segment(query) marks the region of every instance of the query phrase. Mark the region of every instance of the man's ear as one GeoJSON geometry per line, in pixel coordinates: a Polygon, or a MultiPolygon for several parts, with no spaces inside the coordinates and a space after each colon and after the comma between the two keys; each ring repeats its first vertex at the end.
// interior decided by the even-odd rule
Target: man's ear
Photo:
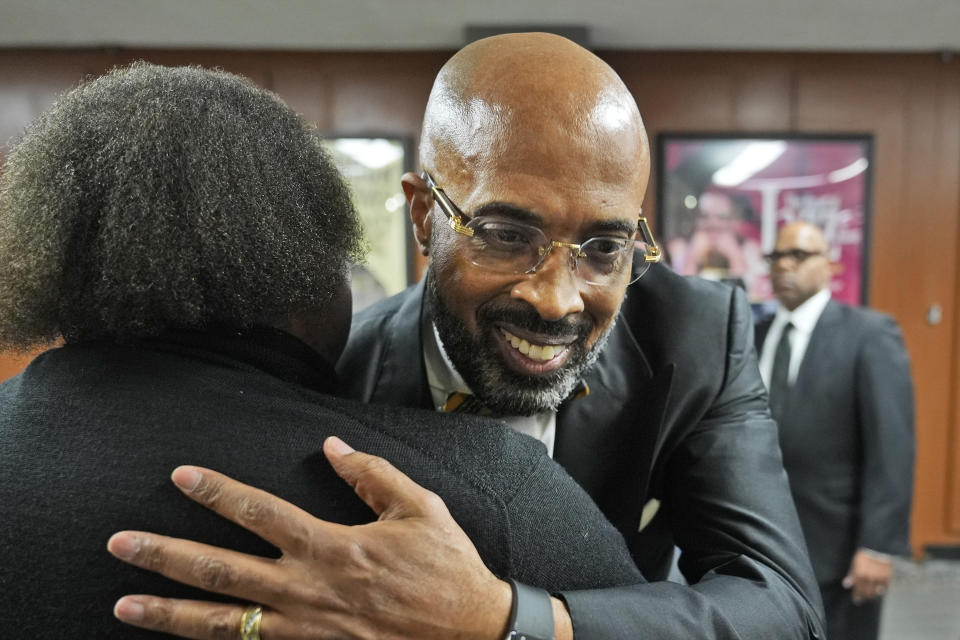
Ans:
{"type": "Polygon", "coordinates": [[[402,176],[401,181],[404,194],[409,206],[411,220],[416,241],[422,255],[429,256],[431,232],[432,228],[432,217],[430,213],[433,203],[433,197],[425,182],[419,174],[408,172],[402,176]]]}

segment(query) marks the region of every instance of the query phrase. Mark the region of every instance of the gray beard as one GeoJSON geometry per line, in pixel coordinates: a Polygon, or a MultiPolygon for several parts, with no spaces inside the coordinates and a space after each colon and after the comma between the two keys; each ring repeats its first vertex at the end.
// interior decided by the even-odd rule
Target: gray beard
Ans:
{"type": "Polygon", "coordinates": [[[481,309],[478,313],[479,336],[472,336],[464,325],[443,303],[437,291],[434,278],[429,276],[426,289],[428,312],[435,324],[445,352],[459,373],[478,399],[497,416],[527,416],[548,411],[556,411],[575,389],[588,369],[594,365],[606,344],[614,323],[601,335],[590,350],[584,345],[594,324],[587,320],[574,321],[566,319],[554,322],[542,320],[533,308],[481,309]],[[578,336],[570,347],[573,352],[563,367],[547,375],[534,377],[517,373],[505,364],[493,344],[495,328],[494,320],[509,317],[513,323],[539,333],[556,333],[569,335],[571,326],[576,328],[578,336]]]}

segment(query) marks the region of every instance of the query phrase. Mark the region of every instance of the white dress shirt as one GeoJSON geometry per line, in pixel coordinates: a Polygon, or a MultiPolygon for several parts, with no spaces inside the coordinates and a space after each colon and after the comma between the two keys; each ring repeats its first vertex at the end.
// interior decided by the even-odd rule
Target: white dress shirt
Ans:
{"type": "MultiPolygon", "coordinates": [[[[467,385],[450,360],[446,353],[434,323],[422,323],[422,338],[425,367],[432,400],[436,410],[442,410],[450,394],[454,392],[473,393],[467,385]]],[[[546,446],[549,457],[553,455],[556,427],[556,412],[549,411],[527,416],[506,416],[498,418],[517,431],[530,436],[540,441],[546,446]]]]}
{"type": "Polygon", "coordinates": [[[789,337],[791,348],[787,383],[790,387],[794,384],[813,331],[823,311],[831,298],[829,288],[824,288],[805,301],[791,312],[779,304],[776,313],[765,339],[759,362],[760,373],[765,385],[769,389],[776,350],[785,325],[789,322],[795,327],[789,337]]]}

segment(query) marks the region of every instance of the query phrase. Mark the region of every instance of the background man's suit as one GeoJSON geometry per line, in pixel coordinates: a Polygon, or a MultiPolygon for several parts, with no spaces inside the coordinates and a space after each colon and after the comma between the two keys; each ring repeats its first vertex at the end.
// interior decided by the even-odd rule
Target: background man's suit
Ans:
{"type": "MultiPolygon", "coordinates": [[[[784,400],[783,411],[778,423],[785,465],[818,582],[824,591],[828,619],[834,614],[829,591],[838,591],[856,550],[862,548],[889,554],[909,554],[909,518],[914,460],[913,396],[907,356],[897,324],[886,315],[829,301],[816,324],[794,382],[784,400]]],[[[757,350],[761,352],[773,318],[768,318],[757,325],[757,350]]],[[[873,607],[878,618],[880,605],[866,604],[863,614],[873,607]]],[[[852,640],[856,631],[851,629],[840,640],[852,640]]],[[[849,591],[837,599],[850,602],[849,591]]]]}
{"type": "MultiPolygon", "coordinates": [[[[774,422],[770,419],[751,341],[752,319],[744,296],[727,287],[678,276],[656,264],[627,294],[616,325],[597,365],[586,375],[591,394],[562,407],[558,414],[554,455],[625,536],[635,559],[648,578],[665,578],[675,541],[682,547],[681,568],[697,585],[692,589],[665,582],[621,589],[564,593],[578,638],[752,638],[770,640],[765,630],[771,618],[796,631],[779,639],[811,637],[821,629],[819,599],[781,463],[774,422]],[[663,503],[658,514],[638,533],[642,513],[651,498],[663,503]]],[[[338,367],[347,394],[364,401],[426,408],[432,406],[423,363],[420,329],[424,283],[355,315],[350,340],[338,367]]]]}
{"type": "Polygon", "coordinates": [[[98,343],[70,345],[43,353],[21,374],[0,386],[0,621],[19,638],[156,638],[158,634],[120,624],[110,613],[116,599],[125,594],[148,593],[170,597],[233,600],[190,588],[111,558],[105,547],[110,534],[123,529],[148,530],[275,558],[277,550],[254,535],[183,497],[168,478],[175,465],[191,463],[210,467],[283,497],[318,517],[348,524],[370,522],[376,516],[333,471],[320,450],[324,437],[335,433],[355,447],[385,456],[417,482],[439,492],[492,571],[552,590],[643,582],[620,536],[564,471],[548,459],[541,445],[486,419],[362,405],[327,395],[334,382],[333,369],[307,346],[279,331],[265,330],[235,334],[179,333],[126,346],[98,343]]]}

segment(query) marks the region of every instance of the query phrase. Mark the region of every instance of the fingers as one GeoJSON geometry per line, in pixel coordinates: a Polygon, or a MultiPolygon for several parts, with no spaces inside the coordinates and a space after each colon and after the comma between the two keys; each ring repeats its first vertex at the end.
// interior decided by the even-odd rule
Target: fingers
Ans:
{"type": "Polygon", "coordinates": [[[854,586],[852,596],[854,603],[858,604],[881,597],[886,594],[886,588],[882,586],[871,583],[860,583],[854,586]]]}
{"type": "Polygon", "coordinates": [[[889,585],[889,581],[861,576],[848,575],[843,579],[842,586],[847,589],[851,589],[854,602],[858,604],[872,599],[881,597],[885,595],[889,585]]]}
{"type": "MultiPolygon", "coordinates": [[[[187,600],[161,598],[147,595],[130,595],[119,599],[113,608],[116,619],[131,625],[195,640],[236,640],[241,637],[241,618],[248,606],[187,600]]],[[[264,609],[260,624],[260,635],[263,640],[297,639],[310,637],[317,638],[323,636],[309,625],[294,625],[275,612],[264,609]]]]}
{"type": "Polygon", "coordinates": [[[893,572],[890,560],[882,557],[876,557],[875,553],[861,549],[856,552],[852,560],[850,569],[842,582],[843,588],[852,589],[853,601],[858,604],[862,602],[883,596],[889,587],[893,572]]]}
{"type": "MultiPolygon", "coordinates": [[[[150,596],[135,595],[122,597],[114,606],[114,615],[123,622],[147,629],[164,632],[181,637],[199,640],[237,640],[240,636],[240,619],[244,610],[242,606],[183,600],[158,598],[150,596]]],[[[261,634],[265,640],[271,637],[267,631],[268,625],[268,617],[265,613],[261,621],[261,634]]]]}
{"type": "Polygon", "coordinates": [[[108,542],[107,548],[116,557],[128,563],[157,573],[182,583],[210,591],[256,602],[274,604],[284,591],[286,581],[282,576],[276,561],[265,559],[190,541],[142,532],[127,531],[114,534],[108,542]]]}
{"type": "Polygon", "coordinates": [[[434,493],[423,488],[384,459],[354,450],[337,437],[328,437],[324,443],[324,452],[334,469],[355,491],[359,497],[379,515],[381,520],[444,515],[448,513],[443,501],[434,493]]]}
{"type": "Polygon", "coordinates": [[[182,466],[175,469],[171,477],[174,482],[188,497],[245,528],[287,553],[298,555],[308,546],[310,540],[322,532],[324,524],[301,509],[266,492],[244,484],[211,470],[192,466],[182,466]]]}
{"type": "Polygon", "coordinates": [[[854,598],[864,601],[880,597],[886,594],[887,587],[887,583],[879,580],[865,580],[858,581],[854,588],[854,598]]]}

